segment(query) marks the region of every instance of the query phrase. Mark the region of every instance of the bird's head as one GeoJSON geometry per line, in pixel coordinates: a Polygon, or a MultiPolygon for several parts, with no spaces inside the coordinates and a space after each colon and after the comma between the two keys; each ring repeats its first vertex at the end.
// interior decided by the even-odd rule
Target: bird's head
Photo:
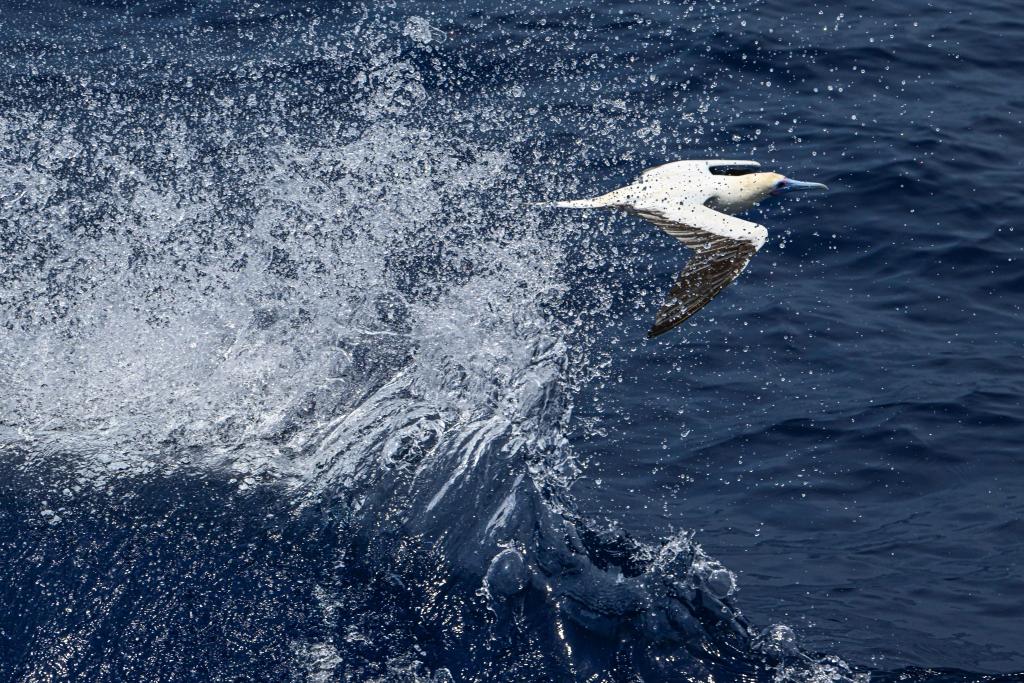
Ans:
{"type": "Polygon", "coordinates": [[[799,181],[788,178],[780,174],[772,172],[751,174],[752,179],[762,198],[770,196],[781,196],[792,192],[814,190],[828,190],[827,186],[820,183],[799,181]]]}

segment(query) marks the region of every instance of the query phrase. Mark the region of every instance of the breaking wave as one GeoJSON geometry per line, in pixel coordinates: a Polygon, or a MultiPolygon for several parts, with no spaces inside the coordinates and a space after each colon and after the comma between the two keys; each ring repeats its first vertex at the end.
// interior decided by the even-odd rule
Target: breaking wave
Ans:
{"type": "MultiPolygon", "coordinates": [[[[566,435],[592,426],[572,415],[579,388],[601,379],[602,350],[588,339],[615,294],[593,295],[581,315],[573,282],[614,260],[644,268],[636,254],[604,254],[599,239],[582,238],[573,217],[542,214],[528,205],[544,193],[574,189],[544,157],[516,87],[475,102],[461,95],[458,57],[444,52],[445,32],[416,17],[396,23],[369,18],[332,30],[263,28],[274,41],[301,47],[302,63],[277,62],[272,46],[239,64],[214,60],[184,77],[170,46],[156,46],[110,84],[67,70],[60,74],[26,70],[0,116],[0,382],[0,426],[7,469],[46,499],[46,522],[74,526],[76,499],[125,510],[148,488],[209,479],[218,499],[242,506],[257,528],[317,547],[317,578],[261,599],[270,613],[285,599],[303,605],[283,646],[252,604],[234,626],[237,653],[222,659],[221,671],[194,652],[214,678],[242,673],[347,680],[610,680],[635,675],[657,679],[846,680],[856,676],[838,659],[804,653],[787,627],[753,628],[736,608],[736,578],[684,532],[653,545],[576,514],[570,489],[581,468],[566,435]],[[270,630],[246,643],[252,625],[270,630]]],[[[141,656],[113,664],[104,648],[86,644],[96,629],[118,630],[109,611],[75,618],[92,603],[81,595],[29,640],[34,653],[6,671],[20,681],[72,672],[100,679],[164,670],[168,680],[185,675],[168,651],[159,666],[141,656]]],[[[137,625],[139,638],[157,650],[175,598],[157,590],[135,596],[154,626],[137,625]]],[[[582,127],[608,124],[600,109],[582,127]]]]}

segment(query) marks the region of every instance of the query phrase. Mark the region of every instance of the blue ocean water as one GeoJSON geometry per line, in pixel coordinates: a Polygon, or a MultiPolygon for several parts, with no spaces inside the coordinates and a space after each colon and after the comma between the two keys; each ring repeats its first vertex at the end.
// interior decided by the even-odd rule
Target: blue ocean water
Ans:
{"type": "Polygon", "coordinates": [[[0,680],[321,681],[1024,681],[1024,507],[1020,240],[1018,234],[1024,23],[1013,3],[725,0],[712,2],[319,4],[272,2],[7,4],[0,26],[0,680]],[[534,201],[604,193],[653,165],[680,158],[754,159],[795,178],[828,183],[829,193],[767,203],[752,214],[772,235],[741,278],[678,330],[648,342],[644,333],[686,254],[659,230],[633,217],[539,209],[534,201]]]}

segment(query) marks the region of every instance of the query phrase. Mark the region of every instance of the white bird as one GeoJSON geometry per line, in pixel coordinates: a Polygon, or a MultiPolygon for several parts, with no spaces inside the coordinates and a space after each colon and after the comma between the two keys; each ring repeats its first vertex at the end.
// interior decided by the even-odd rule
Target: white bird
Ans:
{"type": "Polygon", "coordinates": [[[748,210],[766,198],[800,190],[827,189],[824,184],[791,180],[778,173],[759,172],[760,164],[752,161],[708,160],[686,160],[669,163],[646,170],[634,183],[595,198],[555,202],[548,205],[563,208],[603,208],[621,210],[647,219],[691,249],[693,253],[658,312],[647,337],[655,337],[681,324],[705,305],[743,271],[753,255],[764,243],[768,233],[763,226],[733,216],[748,210]]]}

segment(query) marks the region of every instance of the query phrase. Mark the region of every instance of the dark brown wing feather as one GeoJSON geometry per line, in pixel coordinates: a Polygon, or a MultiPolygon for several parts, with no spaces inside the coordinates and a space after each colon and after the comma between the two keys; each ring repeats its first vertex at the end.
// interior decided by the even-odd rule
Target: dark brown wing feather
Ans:
{"type": "Polygon", "coordinates": [[[677,223],[667,221],[661,216],[645,212],[637,214],[654,223],[692,249],[693,253],[656,315],[655,322],[648,334],[649,339],[673,329],[697,312],[742,272],[756,251],[755,246],[749,242],[730,239],[677,223]]]}

